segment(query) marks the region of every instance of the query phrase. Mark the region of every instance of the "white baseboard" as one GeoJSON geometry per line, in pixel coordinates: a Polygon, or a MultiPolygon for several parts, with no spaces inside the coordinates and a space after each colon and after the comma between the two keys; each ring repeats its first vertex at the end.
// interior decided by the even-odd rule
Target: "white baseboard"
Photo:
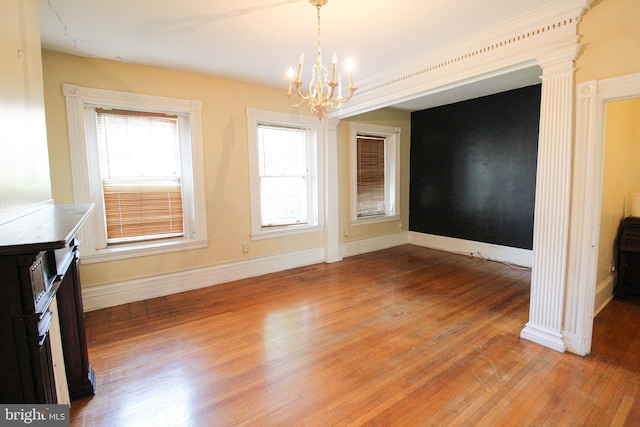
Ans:
{"type": "Polygon", "coordinates": [[[613,274],[610,274],[606,279],[599,283],[596,287],[596,293],[594,307],[594,317],[598,315],[603,308],[613,299],[613,291],[615,282],[615,278],[613,274]]]}
{"type": "Polygon", "coordinates": [[[347,257],[381,250],[403,245],[409,243],[409,237],[408,232],[403,232],[372,238],[344,243],[340,244],[340,253],[342,257],[347,257]]]}
{"type": "Polygon", "coordinates": [[[533,251],[529,250],[479,242],[471,241],[448,237],[415,232],[408,232],[409,236],[408,243],[419,246],[455,253],[463,254],[525,267],[532,268],[533,251]]]}
{"type": "MultiPolygon", "coordinates": [[[[83,288],[83,302],[85,311],[89,311],[206,287],[228,282],[323,262],[324,256],[324,248],[316,248],[306,250],[234,262],[180,272],[160,275],[90,287],[83,288]]],[[[498,261],[509,262],[517,265],[530,266],[530,251],[424,234],[412,232],[404,232],[340,244],[340,256],[348,257],[407,244],[412,244],[457,253],[467,253],[498,261]]]]}
{"type": "Polygon", "coordinates": [[[249,259],[208,267],[173,273],[84,288],[82,288],[84,311],[90,311],[113,306],[206,287],[223,283],[318,263],[322,262],[324,255],[323,247],[253,259],[249,259]]]}
{"type": "MultiPolygon", "coordinates": [[[[604,280],[599,283],[596,287],[596,292],[594,304],[594,310],[593,317],[595,318],[600,312],[613,298],[613,289],[615,281],[615,277],[612,273],[604,280]]],[[[579,335],[567,331],[563,331],[564,340],[567,346],[567,350],[573,353],[583,356],[589,353],[591,349],[591,336],[579,335]]]]}
{"type": "MultiPolygon", "coordinates": [[[[324,256],[324,248],[316,248],[254,259],[250,259],[187,271],[167,274],[84,288],[83,293],[84,310],[89,311],[201,288],[228,282],[323,262],[324,256]]],[[[402,245],[408,243],[408,232],[340,244],[340,256],[347,257],[402,245]]]]}

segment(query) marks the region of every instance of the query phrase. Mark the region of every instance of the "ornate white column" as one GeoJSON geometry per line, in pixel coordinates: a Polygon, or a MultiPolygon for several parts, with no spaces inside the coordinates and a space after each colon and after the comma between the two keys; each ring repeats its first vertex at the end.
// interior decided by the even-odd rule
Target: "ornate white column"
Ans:
{"type": "Polygon", "coordinates": [[[326,129],[325,154],[325,244],[324,263],[330,263],[340,261],[343,259],[340,254],[339,239],[340,233],[339,228],[338,181],[338,161],[337,138],[337,126],[340,120],[326,117],[325,122],[326,129]]]}
{"type": "Polygon", "coordinates": [[[521,337],[562,352],[566,349],[562,334],[562,327],[566,281],[571,187],[574,100],[573,96],[574,76],[573,60],[576,52],[576,47],[556,53],[552,57],[538,62],[543,67],[538,155],[533,244],[533,257],[529,319],[521,333],[521,337]]]}

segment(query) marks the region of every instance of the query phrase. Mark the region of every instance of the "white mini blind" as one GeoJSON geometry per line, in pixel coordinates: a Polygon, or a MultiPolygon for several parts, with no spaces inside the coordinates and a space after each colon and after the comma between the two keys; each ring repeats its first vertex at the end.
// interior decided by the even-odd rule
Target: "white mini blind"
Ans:
{"type": "Polygon", "coordinates": [[[179,139],[179,121],[177,116],[154,113],[123,110],[111,110],[96,108],[97,137],[107,236],[107,244],[114,244],[145,240],[179,237],[184,236],[179,139]]]}

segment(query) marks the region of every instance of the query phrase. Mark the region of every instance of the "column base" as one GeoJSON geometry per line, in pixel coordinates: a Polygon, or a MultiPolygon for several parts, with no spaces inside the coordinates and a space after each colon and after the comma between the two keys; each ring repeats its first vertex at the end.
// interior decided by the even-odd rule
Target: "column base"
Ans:
{"type": "Polygon", "coordinates": [[[557,332],[531,322],[528,322],[520,333],[520,337],[544,346],[562,353],[566,351],[566,345],[563,340],[561,334],[557,332]]]}

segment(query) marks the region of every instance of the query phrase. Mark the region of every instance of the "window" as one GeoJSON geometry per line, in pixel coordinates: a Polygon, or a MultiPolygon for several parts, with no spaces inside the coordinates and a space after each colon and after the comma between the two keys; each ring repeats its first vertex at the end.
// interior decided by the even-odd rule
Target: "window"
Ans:
{"type": "Polygon", "coordinates": [[[199,102],[78,87],[64,84],[69,125],[75,198],[77,203],[94,203],[95,211],[87,225],[81,230],[83,243],[83,262],[97,262],[206,246],[206,218],[204,198],[201,133],[200,128],[201,113],[199,102]]]}
{"type": "Polygon", "coordinates": [[[380,136],[372,135],[357,134],[357,213],[358,217],[367,217],[379,215],[386,214],[385,197],[385,138],[380,136]]]}
{"type": "Polygon", "coordinates": [[[180,237],[184,236],[181,181],[179,124],[178,115],[156,114],[126,110],[107,110],[96,107],[97,143],[107,236],[107,245],[138,241],[180,237]]]}
{"type": "Polygon", "coordinates": [[[268,124],[258,123],[258,143],[260,202],[261,223],[262,227],[283,226],[301,224],[308,224],[309,201],[308,192],[308,145],[307,140],[310,136],[307,129],[295,127],[272,126],[268,124]]]}
{"type": "Polygon", "coordinates": [[[353,224],[395,220],[399,219],[399,140],[400,128],[355,123],[351,123],[351,167],[352,183],[351,188],[352,220],[353,224]]]}
{"type": "Polygon", "coordinates": [[[320,163],[321,143],[324,133],[318,126],[318,119],[247,109],[249,152],[252,238],[256,239],[321,230],[322,226],[321,191],[319,173],[322,169],[320,163]]]}

